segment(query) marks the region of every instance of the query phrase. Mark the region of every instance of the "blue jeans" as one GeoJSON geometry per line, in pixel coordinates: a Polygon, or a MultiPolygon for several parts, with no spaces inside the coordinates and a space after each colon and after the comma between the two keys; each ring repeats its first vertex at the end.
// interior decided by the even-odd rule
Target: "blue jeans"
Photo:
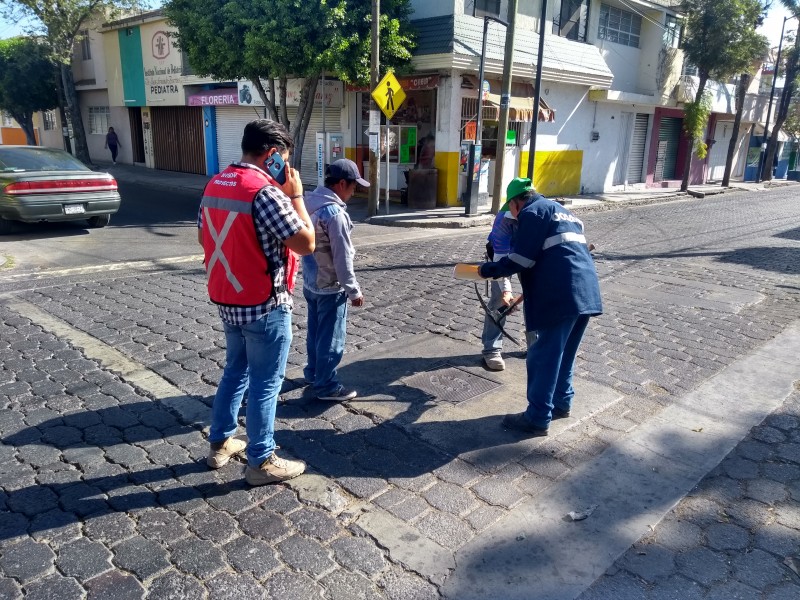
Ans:
{"type": "Polygon", "coordinates": [[[240,408],[245,390],[249,388],[246,409],[247,455],[248,465],[258,468],[275,450],[274,433],[274,423],[277,402],[284,376],[292,338],[290,305],[281,304],[259,320],[240,326],[223,323],[226,340],[226,365],[212,407],[212,420],[209,438],[211,443],[222,441],[236,433],[240,408]]]}
{"type": "MultiPolygon", "coordinates": [[[[482,352],[483,356],[491,356],[499,354],[502,349],[502,342],[503,336],[501,331],[489,317],[485,314],[482,334],[481,339],[483,347],[482,352]]],[[[490,310],[495,311],[503,305],[501,280],[491,280],[490,285],[490,297],[487,303],[490,310]]],[[[503,327],[505,324],[505,316],[497,320],[503,327]]]]}
{"type": "Polygon", "coordinates": [[[312,385],[316,394],[322,396],[336,391],[340,386],[336,367],[338,366],[343,356],[346,336],[347,298],[344,292],[329,294],[317,294],[304,288],[303,292],[307,303],[308,318],[307,323],[307,364],[304,369],[304,379],[312,385]]]}
{"type": "Polygon", "coordinates": [[[525,413],[535,427],[547,428],[552,418],[553,407],[563,410],[570,410],[574,393],[572,383],[575,358],[582,338],[589,321],[589,315],[583,315],[566,319],[553,326],[537,330],[538,340],[529,347],[527,354],[527,397],[529,405],[525,413]]]}

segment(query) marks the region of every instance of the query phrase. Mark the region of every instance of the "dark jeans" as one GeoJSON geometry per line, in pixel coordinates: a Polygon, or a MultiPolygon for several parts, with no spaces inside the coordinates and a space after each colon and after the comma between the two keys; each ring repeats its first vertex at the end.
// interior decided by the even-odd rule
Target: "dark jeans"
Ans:
{"type": "Polygon", "coordinates": [[[113,162],[116,162],[116,160],[118,152],[118,146],[116,145],[109,145],[108,147],[111,153],[113,162]]]}

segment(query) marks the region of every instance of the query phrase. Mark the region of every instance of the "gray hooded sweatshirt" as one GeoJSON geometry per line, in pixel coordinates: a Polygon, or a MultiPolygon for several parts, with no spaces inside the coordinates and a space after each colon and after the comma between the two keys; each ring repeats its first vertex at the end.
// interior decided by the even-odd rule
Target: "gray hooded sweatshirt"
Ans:
{"type": "Polygon", "coordinates": [[[320,186],[305,195],[305,205],[314,226],[316,241],[316,247],[313,253],[302,258],[304,288],[312,293],[323,294],[332,294],[344,291],[351,300],[361,297],[361,292],[355,276],[353,265],[354,249],[350,236],[353,226],[352,222],[346,211],[346,205],[335,192],[323,186],[320,186]]]}

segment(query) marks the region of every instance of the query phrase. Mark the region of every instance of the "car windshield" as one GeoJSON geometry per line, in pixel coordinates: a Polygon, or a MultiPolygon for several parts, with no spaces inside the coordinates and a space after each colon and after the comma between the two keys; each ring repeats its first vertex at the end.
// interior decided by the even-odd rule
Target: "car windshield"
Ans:
{"type": "Polygon", "coordinates": [[[0,172],[59,171],[90,171],[85,165],[64,151],[42,148],[4,148],[0,145],[0,172]]]}

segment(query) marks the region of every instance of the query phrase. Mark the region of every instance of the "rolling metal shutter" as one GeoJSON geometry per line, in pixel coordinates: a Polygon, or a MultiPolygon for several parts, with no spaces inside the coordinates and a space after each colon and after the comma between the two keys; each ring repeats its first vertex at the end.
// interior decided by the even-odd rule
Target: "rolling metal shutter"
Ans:
{"type": "Polygon", "coordinates": [[[215,112],[217,139],[218,166],[220,172],[229,166],[232,162],[240,160],[242,154],[241,143],[244,127],[251,121],[264,117],[264,109],[260,107],[216,107],[215,112]]]}
{"type": "Polygon", "coordinates": [[[649,120],[649,114],[636,114],[635,119],[627,169],[627,180],[628,184],[641,183],[643,180],[645,149],[649,120]]]}
{"type": "Polygon", "coordinates": [[[618,144],[616,155],[617,159],[614,172],[613,185],[624,185],[625,181],[626,166],[628,162],[632,124],[633,118],[633,113],[627,112],[622,112],[620,118],[618,144]]]}
{"type": "Polygon", "coordinates": [[[656,180],[667,180],[675,178],[677,156],[680,139],[681,130],[683,122],[682,118],[666,117],[662,117],[660,122],[659,137],[659,149],[658,162],[656,170],[656,180]]]}
{"type": "Polygon", "coordinates": [[[151,109],[154,161],[155,168],[165,170],[206,175],[204,130],[202,108],[175,106],[173,107],[155,107],[151,109]]]}
{"type": "MultiPolygon", "coordinates": [[[[316,143],[316,133],[322,130],[322,110],[320,106],[314,106],[306,133],[302,150],[302,160],[300,173],[304,188],[311,191],[317,187],[316,143]]],[[[326,108],[326,128],[329,132],[341,130],[340,119],[340,109],[326,108]]],[[[290,123],[294,124],[297,111],[297,107],[288,107],[287,111],[290,123]]]]}

